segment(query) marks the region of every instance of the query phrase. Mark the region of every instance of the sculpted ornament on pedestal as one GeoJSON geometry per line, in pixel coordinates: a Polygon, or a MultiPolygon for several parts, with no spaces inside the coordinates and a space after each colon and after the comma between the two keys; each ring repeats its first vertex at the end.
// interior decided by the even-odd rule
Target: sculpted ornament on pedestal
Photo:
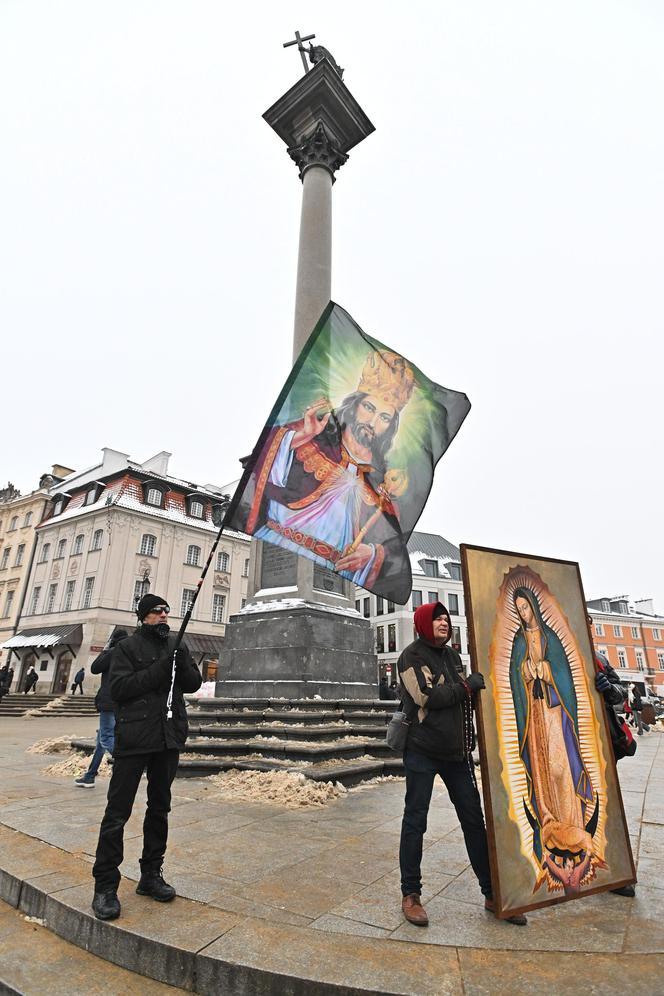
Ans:
{"type": "Polygon", "coordinates": [[[289,147],[286,151],[300,169],[300,179],[302,179],[307,169],[313,166],[321,166],[327,169],[334,179],[334,172],[348,161],[348,157],[331,138],[323,124],[319,121],[314,132],[305,139],[300,145],[289,147]]]}

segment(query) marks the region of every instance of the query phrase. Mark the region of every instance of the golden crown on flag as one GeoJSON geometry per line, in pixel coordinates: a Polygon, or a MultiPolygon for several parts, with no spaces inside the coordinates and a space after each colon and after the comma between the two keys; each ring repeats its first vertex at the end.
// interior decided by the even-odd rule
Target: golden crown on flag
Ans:
{"type": "Polygon", "coordinates": [[[404,408],[411,396],[415,382],[413,371],[405,359],[395,352],[373,350],[368,356],[365,362],[358,387],[359,392],[373,395],[380,398],[400,411],[404,408]]]}

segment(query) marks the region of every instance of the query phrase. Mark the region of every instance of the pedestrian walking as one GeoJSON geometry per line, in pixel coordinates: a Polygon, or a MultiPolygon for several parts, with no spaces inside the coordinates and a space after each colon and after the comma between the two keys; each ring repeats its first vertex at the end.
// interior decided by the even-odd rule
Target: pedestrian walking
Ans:
{"type": "Polygon", "coordinates": [[[84,775],[75,780],[75,786],[85,788],[90,788],[94,787],[97,774],[105,753],[112,755],[114,748],[115,715],[114,706],[110,691],[110,666],[114,647],[129,636],[125,629],[117,629],[110,638],[107,647],[93,662],[90,669],[92,674],[101,674],[101,680],[100,687],[95,697],[95,706],[99,714],[99,725],[97,733],[95,750],[88,768],[84,775]]]}
{"type": "Polygon", "coordinates": [[[33,663],[31,664],[26,674],[24,681],[24,694],[28,694],[31,690],[36,694],[36,688],[39,678],[33,663]]]}
{"type": "Polygon", "coordinates": [[[188,726],[183,693],[195,692],[202,683],[201,674],[183,642],[175,652],[177,636],[171,633],[167,621],[170,610],[166,599],[148,593],[138,603],[139,629],[113,648],[110,667],[110,694],[116,706],[116,730],[113,771],[108,791],[106,810],[101,825],[93,872],[95,887],[92,908],[97,919],[112,920],[120,916],[121,908],[117,895],[123,852],[123,829],[131,814],[141,775],[147,771],[147,806],[143,827],[143,849],[140,861],[141,874],[136,893],[167,903],[175,898],[175,889],[163,880],[162,867],[166,850],[172,782],[177,769],[180,751],[186,742],[188,726]],[[175,673],[172,681],[174,652],[175,673]]]}
{"type": "Polygon", "coordinates": [[[637,735],[642,736],[644,731],[641,715],[642,705],[642,699],[638,687],[633,683],[630,687],[629,702],[632,712],[634,724],[637,730],[637,735]]]}
{"type": "Polygon", "coordinates": [[[77,686],[82,696],[83,692],[83,683],[85,676],[85,670],[82,666],[77,672],[74,678],[71,688],[72,695],[75,695],[77,686]]]}
{"type": "MultiPolygon", "coordinates": [[[[474,732],[472,714],[472,699],[485,686],[483,676],[477,672],[464,679],[459,653],[448,645],[452,631],[451,621],[447,608],[440,602],[421,605],[413,615],[418,638],[402,652],[398,662],[403,707],[410,720],[409,732],[404,752],[404,766],[406,774],[406,793],[399,854],[401,875],[402,911],[408,921],[418,926],[428,926],[428,916],[421,902],[421,860],[428,813],[435,777],[439,776],[445,785],[460,822],[469,859],[485,901],[485,910],[495,912],[492,890],[486,830],[473,765],[474,732]]],[[[526,916],[516,915],[507,919],[518,926],[527,924],[526,916]]]]}

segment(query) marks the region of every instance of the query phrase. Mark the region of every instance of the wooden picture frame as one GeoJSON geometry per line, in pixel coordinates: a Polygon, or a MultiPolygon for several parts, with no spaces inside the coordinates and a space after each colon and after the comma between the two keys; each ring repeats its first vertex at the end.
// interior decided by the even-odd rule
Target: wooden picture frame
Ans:
{"type": "Polygon", "coordinates": [[[596,691],[594,650],[578,563],[461,544],[462,571],[472,670],[483,673],[487,687],[476,695],[477,726],[493,890],[497,917],[506,917],[635,883],[636,876],[603,697],[596,691]]]}

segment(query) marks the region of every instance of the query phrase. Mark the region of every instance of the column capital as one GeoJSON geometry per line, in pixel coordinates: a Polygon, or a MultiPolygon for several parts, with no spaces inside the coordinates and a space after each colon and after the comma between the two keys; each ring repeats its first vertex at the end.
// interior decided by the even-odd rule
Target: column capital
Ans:
{"type": "Polygon", "coordinates": [[[319,166],[328,170],[334,183],[336,170],[346,163],[348,159],[348,155],[344,153],[330,135],[323,124],[319,121],[313,133],[299,144],[288,148],[288,153],[300,170],[299,176],[303,181],[305,172],[313,166],[319,166]]]}

